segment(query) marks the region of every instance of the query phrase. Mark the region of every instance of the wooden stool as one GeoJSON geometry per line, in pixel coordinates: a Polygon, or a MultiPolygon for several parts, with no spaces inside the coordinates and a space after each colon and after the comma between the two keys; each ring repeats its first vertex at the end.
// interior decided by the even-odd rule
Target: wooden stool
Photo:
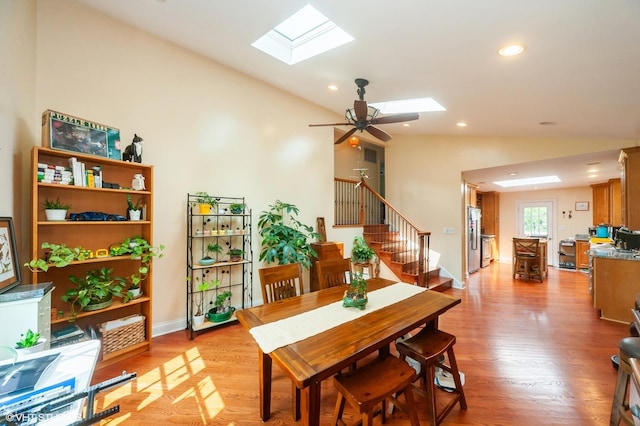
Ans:
{"type": "Polygon", "coordinates": [[[400,359],[404,360],[408,357],[420,363],[422,368],[421,375],[426,389],[416,388],[416,391],[426,396],[430,410],[431,425],[439,425],[457,403],[465,410],[467,406],[453,349],[456,340],[455,336],[432,328],[426,327],[414,336],[406,340],[397,342],[396,347],[400,355],[400,359]],[[436,411],[435,383],[435,366],[437,366],[452,374],[456,388],[452,392],[454,397],[438,415],[436,411]],[[450,366],[444,365],[444,355],[446,351],[450,366]]]}
{"type": "Polygon", "coordinates": [[[333,425],[343,425],[342,416],[346,401],[362,415],[362,424],[369,426],[373,424],[374,410],[377,404],[382,403],[381,417],[384,424],[386,416],[386,399],[390,400],[408,415],[410,422],[412,426],[419,426],[419,422],[413,399],[412,384],[417,378],[416,371],[405,362],[392,356],[388,356],[382,359],[377,359],[353,371],[333,377],[334,385],[338,392],[338,396],[334,412],[333,425]],[[404,391],[406,405],[401,404],[394,396],[397,392],[404,391]]]}
{"type": "Polygon", "coordinates": [[[618,426],[621,419],[628,425],[634,426],[634,422],[631,416],[628,412],[629,408],[628,391],[632,370],[629,359],[632,358],[640,358],[640,338],[636,337],[628,337],[622,339],[619,343],[619,364],[616,384],[610,418],[610,426],[618,426]]]}

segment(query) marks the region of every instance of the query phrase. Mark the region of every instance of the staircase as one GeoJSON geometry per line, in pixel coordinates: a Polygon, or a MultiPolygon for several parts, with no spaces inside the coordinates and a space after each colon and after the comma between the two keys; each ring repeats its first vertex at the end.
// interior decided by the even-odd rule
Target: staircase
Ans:
{"type": "MultiPolygon", "coordinates": [[[[388,224],[380,225],[363,225],[363,237],[369,246],[374,249],[382,262],[386,264],[397,277],[403,282],[418,284],[420,283],[419,277],[418,250],[411,248],[411,244],[400,237],[398,232],[391,232],[388,224]]],[[[442,291],[452,287],[452,279],[440,276],[440,267],[435,267],[431,268],[426,268],[424,283],[429,290],[442,291]]]]}
{"type": "Polygon", "coordinates": [[[421,285],[433,290],[444,290],[451,287],[452,279],[440,276],[440,267],[429,268],[429,244],[430,232],[420,231],[405,218],[381,196],[366,184],[364,178],[359,181],[335,178],[334,182],[335,196],[335,225],[340,226],[363,226],[363,237],[369,246],[375,250],[380,260],[386,264],[401,281],[421,285]]]}

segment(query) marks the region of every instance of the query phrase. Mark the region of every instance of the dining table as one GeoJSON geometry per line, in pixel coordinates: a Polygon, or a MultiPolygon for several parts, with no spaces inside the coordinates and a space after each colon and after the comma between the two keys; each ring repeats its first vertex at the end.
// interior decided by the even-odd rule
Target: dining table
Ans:
{"type": "Polygon", "coordinates": [[[260,398],[260,417],[263,422],[270,419],[272,362],[276,362],[300,391],[299,414],[303,425],[320,425],[321,382],[376,351],[389,352],[390,344],[398,338],[426,324],[437,327],[438,317],[461,302],[459,298],[414,285],[381,278],[370,278],[367,288],[370,303],[360,312],[355,308],[348,308],[340,306],[346,286],[337,286],[235,312],[238,320],[250,333],[258,344],[258,354],[260,398]],[[332,318],[342,316],[340,311],[335,309],[342,309],[346,317],[338,320],[332,318]],[[327,324],[317,318],[328,318],[327,324]],[[301,332],[299,328],[311,328],[301,332]]]}

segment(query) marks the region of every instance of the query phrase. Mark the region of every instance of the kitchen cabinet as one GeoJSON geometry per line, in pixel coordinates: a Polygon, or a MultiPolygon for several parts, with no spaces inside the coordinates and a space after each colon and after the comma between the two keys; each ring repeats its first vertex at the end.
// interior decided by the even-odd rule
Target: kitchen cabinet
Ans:
{"type": "Polygon", "coordinates": [[[312,265],[310,269],[310,291],[316,291],[320,289],[315,262],[319,260],[337,259],[344,258],[344,248],[342,242],[315,242],[310,244],[312,249],[317,253],[318,257],[312,260],[312,265]]]}
{"type": "Polygon", "coordinates": [[[640,200],[640,147],[635,147],[631,148],[626,148],[621,151],[619,159],[622,171],[620,194],[621,200],[621,216],[622,224],[628,228],[634,230],[640,230],[640,203],[637,201],[640,200]]]}
{"type": "Polygon", "coordinates": [[[576,265],[577,269],[582,270],[587,270],[589,267],[589,253],[590,245],[589,241],[577,240],[576,243],[576,265]]]}
{"type": "Polygon", "coordinates": [[[592,221],[592,225],[605,224],[616,226],[621,225],[622,217],[621,186],[621,179],[611,179],[607,182],[591,185],[592,191],[592,201],[593,206],[592,221]]]}
{"type": "Polygon", "coordinates": [[[499,203],[500,199],[500,194],[497,192],[478,192],[478,206],[481,210],[481,234],[488,235],[492,235],[493,239],[491,243],[492,249],[492,258],[495,259],[499,258],[497,247],[499,247],[499,225],[500,207],[499,203]]]}
{"type": "Polygon", "coordinates": [[[466,205],[469,206],[476,207],[477,205],[477,187],[474,185],[467,183],[465,185],[465,197],[466,205]]]}
{"type": "Polygon", "coordinates": [[[640,274],[640,261],[636,260],[594,256],[592,260],[593,272],[593,297],[594,307],[602,312],[600,318],[625,323],[635,321],[631,311],[635,305],[636,295],[640,293],[640,282],[637,278],[640,274]]]}

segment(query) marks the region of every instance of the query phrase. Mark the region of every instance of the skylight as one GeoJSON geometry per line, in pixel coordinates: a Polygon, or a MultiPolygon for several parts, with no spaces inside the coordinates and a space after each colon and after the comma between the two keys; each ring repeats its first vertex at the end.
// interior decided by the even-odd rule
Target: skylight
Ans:
{"type": "Polygon", "coordinates": [[[396,113],[419,112],[447,111],[444,107],[430,97],[422,98],[403,100],[374,103],[368,104],[380,110],[381,113],[386,114],[396,113]]]}
{"type": "Polygon", "coordinates": [[[351,36],[310,5],[307,5],[284,21],[252,44],[252,46],[290,65],[297,63],[335,48],[353,40],[351,36]]]}
{"type": "Polygon", "coordinates": [[[546,183],[550,183],[561,182],[558,176],[554,175],[550,176],[516,179],[510,180],[493,182],[493,183],[502,187],[511,187],[520,186],[541,184],[546,183]]]}

